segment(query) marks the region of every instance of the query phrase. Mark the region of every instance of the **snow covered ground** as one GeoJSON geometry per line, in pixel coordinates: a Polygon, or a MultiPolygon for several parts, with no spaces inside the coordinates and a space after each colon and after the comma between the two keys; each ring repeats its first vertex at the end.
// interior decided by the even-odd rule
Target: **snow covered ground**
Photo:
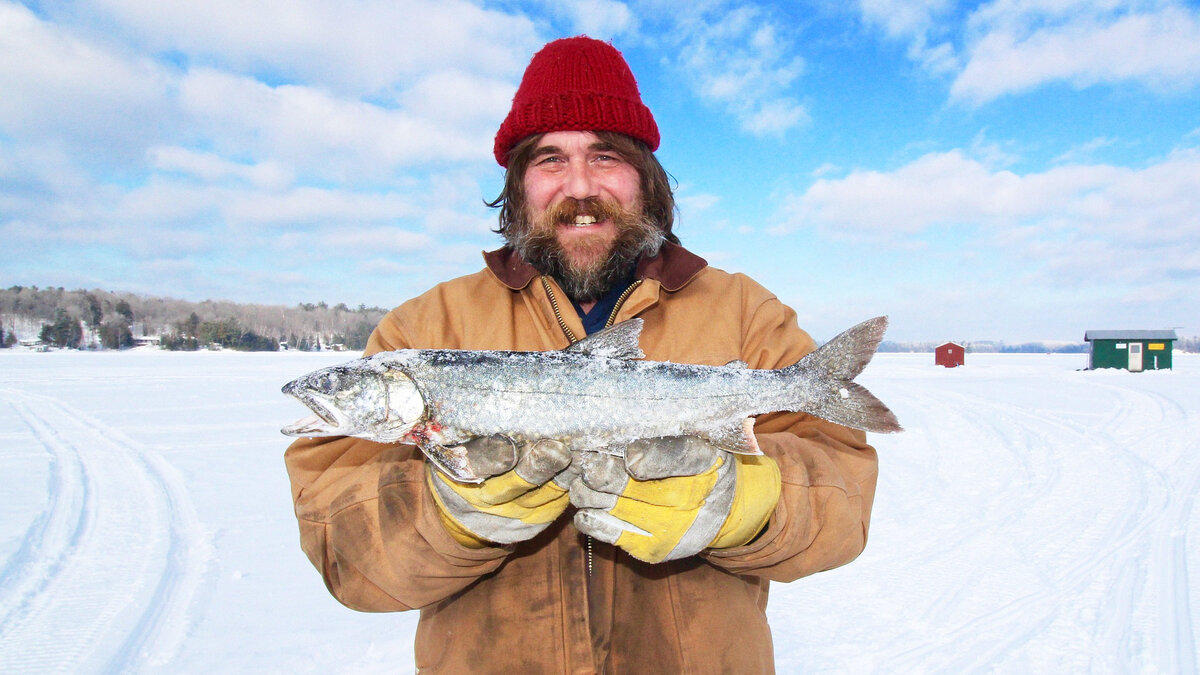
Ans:
{"type": "MultiPolygon", "coordinates": [[[[1197,672],[1195,609],[1200,607],[1200,524],[1195,501],[1200,488],[1200,357],[1179,354],[1173,373],[1081,372],[1086,355],[969,355],[966,368],[935,369],[932,354],[881,354],[860,379],[895,410],[908,432],[871,438],[881,453],[881,475],[870,542],[862,558],[843,568],[773,588],[770,610],[779,672],[1197,672]]],[[[282,383],[308,370],[353,357],[343,353],[2,352],[0,360],[0,672],[411,672],[415,614],[360,614],[334,602],[300,551],[281,454],[287,442],[277,429],[303,415],[303,407],[278,393],[282,383]]]]}

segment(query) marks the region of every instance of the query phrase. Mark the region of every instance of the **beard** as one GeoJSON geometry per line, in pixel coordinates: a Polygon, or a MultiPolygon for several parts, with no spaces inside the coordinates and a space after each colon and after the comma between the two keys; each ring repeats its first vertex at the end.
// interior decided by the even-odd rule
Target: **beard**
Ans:
{"type": "Polygon", "coordinates": [[[506,233],[506,239],[515,251],[540,273],[554,278],[572,300],[581,303],[594,302],[631,275],[639,257],[656,255],[665,239],[660,229],[642,213],[624,208],[615,202],[591,198],[583,200],[566,198],[539,214],[533,216],[526,210],[523,226],[518,231],[506,233]],[[557,237],[557,228],[560,224],[573,225],[578,215],[591,215],[599,222],[608,221],[615,225],[616,234],[611,243],[604,237],[598,236],[577,239],[568,250],[561,245],[557,237]]]}

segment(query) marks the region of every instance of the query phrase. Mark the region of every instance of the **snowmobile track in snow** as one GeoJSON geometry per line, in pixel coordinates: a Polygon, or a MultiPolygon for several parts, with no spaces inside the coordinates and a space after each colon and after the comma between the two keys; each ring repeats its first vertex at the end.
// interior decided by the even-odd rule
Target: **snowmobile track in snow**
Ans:
{"type": "MultiPolygon", "coordinates": [[[[986,445],[983,453],[1009,461],[1019,481],[1000,487],[978,528],[958,530],[960,539],[941,542],[946,550],[995,547],[974,541],[1003,535],[1018,549],[1040,540],[1047,545],[1036,556],[1056,563],[1035,571],[1025,593],[991,600],[987,611],[975,611],[954,629],[918,647],[896,651],[885,661],[899,672],[937,665],[939,672],[985,672],[1021,653],[1024,646],[1058,634],[1079,668],[1107,670],[1138,662],[1148,643],[1160,643],[1152,651],[1166,658],[1151,665],[1165,672],[1196,672],[1185,535],[1200,487],[1200,463],[1187,460],[1199,435],[1193,418],[1171,400],[1154,393],[1088,381],[1108,394],[1110,404],[1093,419],[1077,420],[1030,405],[990,400],[983,406],[975,395],[950,391],[910,393],[915,408],[938,411],[929,415],[934,442],[929,452],[953,452],[956,429],[969,427],[986,445]],[[1109,622],[1075,616],[1080,607],[1102,607],[1109,602],[1122,607],[1109,622]],[[1020,625],[1020,631],[1004,631],[1004,627],[1020,625]],[[1088,516],[1060,517],[1074,511],[1088,516]],[[1105,476],[1124,476],[1117,484],[1105,476]],[[1046,536],[1057,524],[1059,535],[1046,536]],[[1081,639],[1090,646],[1079,650],[1081,639]]],[[[945,626],[947,608],[963,607],[990,593],[985,585],[936,589],[941,598],[928,605],[937,614],[923,620],[945,626]]],[[[901,408],[900,415],[914,429],[923,424],[901,408]]]]}
{"type": "Polygon", "coordinates": [[[46,504],[30,525],[20,547],[0,572],[0,672],[110,672],[136,670],[168,662],[187,632],[188,608],[200,583],[209,549],[181,481],[157,453],[55,398],[2,389],[0,400],[6,400],[49,456],[50,473],[46,504]]]}

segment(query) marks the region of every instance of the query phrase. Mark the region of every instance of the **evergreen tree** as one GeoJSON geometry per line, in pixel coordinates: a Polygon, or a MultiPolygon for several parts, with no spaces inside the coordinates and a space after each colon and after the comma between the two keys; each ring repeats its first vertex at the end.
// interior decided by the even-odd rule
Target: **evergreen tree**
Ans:
{"type": "Polygon", "coordinates": [[[63,308],[57,308],[55,312],[55,321],[51,324],[43,324],[40,335],[42,341],[62,348],[78,348],[83,336],[82,326],[78,318],[71,317],[63,308]]]}
{"type": "Polygon", "coordinates": [[[201,322],[199,317],[195,312],[191,312],[188,318],[184,324],[180,324],[183,326],[183,333],[189,337],[196,338],[199,331],[199,326],[201,322]]]}
{"type": "Polygon", "coordinates": [[[359,351],[365,349],[368,340],[373,330],[374,326],[371,322],[365,319],[361,319],[353,326],[352,326],[346,337],[346,345],[348,349],[359,351]]]}
{"type": "Polygon", "coordinates": [[[117,302],[114,310],[131,326],[134,321],[134,317],[132,309],[130,305],[126,300],[122,299],[117,302]]]}
{"type": "Polygon", "coordinates": [[[134,342],[129,325],[122,319],[116,319],[103,323],[100,328],[101,343],[104,348],[109,349],[119,349],[132,347],[134,342]]]}
{"type": "Polygon", "coordinates": [[[85,300],[87,304],[87,315],[89,327],[94,331],[98,330],[101,326],[103,314],[100,299],[90,292],[85,295],[85,300]]]}

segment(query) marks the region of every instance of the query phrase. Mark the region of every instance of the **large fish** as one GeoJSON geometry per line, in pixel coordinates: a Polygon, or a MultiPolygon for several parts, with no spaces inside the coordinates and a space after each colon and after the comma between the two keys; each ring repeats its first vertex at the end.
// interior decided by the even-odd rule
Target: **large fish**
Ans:
{"type": "Polygon", "coordinates": [[[636,439],[695,434],[730,453],[761,454],[752,431],[752,415],[776,411],[804,412],[850,427],[876,432],[893,432],[902,430],[892,412],[866,389],[852,382],[871,359],[888,323],[880,316],[849,329],[793,365],[775,370],[751,369],[738,360],[721,367],[646,361],[638,343],[643,320],[634,318],[596,333],[560,351],[540,352],[409,349],[384,352],[315,371],[286,384],[282,391],[306,404],[314,414],[282,429],[289,436],[355,436],[382,442],[413,442],[441,469],[461,482],[479,482],[484,478],[471,472],[460,444],[478,436],[501,434],[520,442],[544,438],[560,439],[575,451],[622,452],[623,446],[636,439]]]}

